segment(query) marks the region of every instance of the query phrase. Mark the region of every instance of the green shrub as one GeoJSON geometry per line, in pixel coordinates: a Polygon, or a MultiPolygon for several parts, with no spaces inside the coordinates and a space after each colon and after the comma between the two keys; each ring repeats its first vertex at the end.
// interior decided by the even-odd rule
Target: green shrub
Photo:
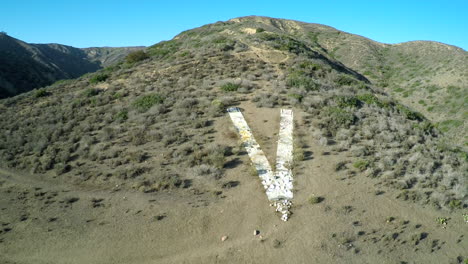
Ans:
{"type": "Polygon", "coordinates": [[[301,42],[289,37],[284,37],[277,41],[273,47],[279,50],[287,51],[292,53],[299,54],[308,50],[304,43],[301,42]]]}
{"type": "Polygon", "coordinates": [[[416,128],[420,129],[425,132],[428,133],[432,132],[433,129],[436,128],[431,122],[427,121],[424,121],[413,125],[414,128],[416,128]]]}
{"type": "Polygon", "coordinates": [[[321,202],[325,199],[323,197],[312,195],[309,199],[309,203],[312,204],[316,204],[321,202]]]}
{"type": "Polygon", "coordinates": [[[293,167],[294,167],[300,162],[305,160],[306,156],[306,154],[303,147],[305,145],[298,141],[295,141],[293,144],[293,167]]]}
{"type": "Polygon", "coordinates": [[[360,170],[361,171],[362,171],[366,170],[369,166],[370,165],[369,161],[365,160],[359,160],[354,163],[353,162],[353,167],[354,167],[360,170]]]}
{"type": "Polygon", "coordinates": [[[335,83],[341,86],[349,86],[355,84],[359,83],[358,82],[357,80],[347,75],[340,75],[335,79],[335,83]]]}
{"type": "Polygon", "coordinates": [[[378,98],[375,96],[371,94],[361,94],[357,96],[358,99],[363,102],[367,104],[378,104],[379,102],[378,98]]]}
{"type": "Polygon", "coordinates": [[[207,148],[195,151],[191,156],[191,160],[189,162],[191,166],[204,164],[212,166],[218,169],[222,169],[226,162],[226,156],[232,155],[231,149],[226,146],[215,144],[217,145],[212,145],[207,147],[207,148]]]}
{"type": "Polygon", "coordinates": [[[83,96],[86,97],[91,97],[97,95],[99,92],[99,90],[94,88],[90,88],[86,89],[83,93],[83,96]]]}
{"type": "Polygon", "coordinates": [[[360,106],[360,102],[356,97],[352,96],[337,96],[335,100],[336,100],[338,107],[342,108],[351,107],[356,107],[360,106]]]}
{"type": "Polygon", "coordinates": [[[420,121],[424,120],[424,116],[421,114],[415,111],[413,111],[406,107],[402,105],[397,105],[397,108],[400,112],[402,114],[407,118],[411,120],[416,120],[420,121]]]}
{"type": "Polygon", "coordinates": [[[449,202],[449,207],[452,209],[460,209],[462,208],[462,204],[461,200],[454,199],[449,202]]]}
{"type": "Polygon", "coordinates": [[[357,96],[357,99],[365,103],[370,105],[373,104],[378,106],[379,107],[385,108],[390,106],[390,103],[386,102],[383,102],[373,94],[361,94],[357,96]]]}
{"type": "Polygon", "coordinates": [[[47,89],[42,88],[37,90],[36,90],[34,94],[34,97],[37,98],[48,96],[50,93],[45,90],[47,89]]]}
{"type": "Polygon", "coordinates": [[[299,64],[299,68],[302,69],[312,71],[314,71],[322,69],[322,65],[308,61],[304,61],[299,64]]]}
{"type": "Polygon", "coordinates": [[[109,75],[107,74],[98,74],[94,75],[94,76],[90,78],[89,83],[93,84],[105,81],[109,78],[109,75]]]}
{"type": "Polygon", "coordinates": [[[265,31],[265,29],[261,28],[257,28],[256,31],[256,33],[260,33],[265,31]]]}
{"type": "Polygon", "coordinates": [[[133,102],[133,106],[140,112],[145,112],[150,109],[154,105],[162,103],[165,100],[158,94],[150,94],[141,97],[137,99],[133,102]]]}
{"type": "Polygon", "coordinates": [[[221,37],[214,38],[212,41],[213,43],[218,44],[223,44],[228,42],[228,38],[227,38],[223,36],[219,36],[221,37]]]}
{"type": "Polygon", "coordinates": [[[353,124],[356,120],[356,118],[353,113],[337,107],[327,107],[325,110],[325,115],[330,119],[331,123],[330,125],[334,126],[335,128],[343,126],[348,127],[353,124]]]}
{"type": "Polygon", "coordinates": [[[265,41],[269,41],[272,47],[276,49],[291,52],[297,54],[298,54],[309,51],[309,48],[303,43],[297,40],[286,35],[281,35],[274,33],[273,33],[264,32],[258,35],[260,39],[265,41]]]}
{"type": "Polygon", "coordinates": [[[116,92],[115,94],[114,92],[113,98],[116,99],[121,99],[124,95],[124,94],[120,92],[116,92]]]}
{"type": "Polygon", "coordinates": [[[241,86],[240,84],[236,84],[229,82],[221,86],[221,90],[226,92],[230,92],[237,91],[241,86]]]}
{"type": "Polygon", "coordinates": [[[449,218],[443,217],[438,217],[437,216],[436,221],[438,224],[446,226],[448,222],[449,218]]]}
{"type": "Polygon", "coordinates": [[[294,72],[290,74],[289,74],[286,80],[286,85],[289,87],[295,87],[304,89],[309,91],[313,90],[317,90],[318,87],[314,80],[310,77],[309,77],[302,72],[294,72]]]}
{"type": "Polygon", "coordinates": [[[179,49],[181,44],[174,40],[170,40],[172,41],[164,41],[154,45],[148,48],[146,52],[150,56],[158,57],[159,58],[163,58],[167,57],[172,54],[176,53],[179,49]]]}
{"type": "Polygon", "coordinates": [[[288,98],[289,97],[296,99],[300,102],[302,101],[303,97],[303,95],[294,93],[290,94],[288,94],[288,98]]]}
{"type": "Polygon", "coordinates": [[[128,112],[127,110],[123,110],[119,112],[115,115],[114,119],[121,122],[126,121],[128,118],[128,112]]]}
{"type": "Polygon", "coordinates": [[[132,52],[127,55],[125,59],[127,63],[131,63],[130,64],[138,62],[146,59],[150,57],[148,55],[145,51],[141,50],[137,50],[139,51],[132,52]]]}
{"type": "Polygon", "coordinates": [[[207,157],[206,155],[205,161],[209,164],[219,169],[223,168],[226,161],[226,159],[222,153],[217,152],[209,153],[207,157]]]}
{"type": "Polygon", "coordinates": [[[278,34],[272,33],[264,32],[261,34],[259,34],[259,38],[260,40],[269,41],[274,41],[281,38],[280,37],[278,34]]]}
{"type": "Polygon", "coordinates": [[[179,56],[181,57],[185,57],[191,54],[190,53],[189,51],[184,51],[182,52],[181,52],[179,56]]]}

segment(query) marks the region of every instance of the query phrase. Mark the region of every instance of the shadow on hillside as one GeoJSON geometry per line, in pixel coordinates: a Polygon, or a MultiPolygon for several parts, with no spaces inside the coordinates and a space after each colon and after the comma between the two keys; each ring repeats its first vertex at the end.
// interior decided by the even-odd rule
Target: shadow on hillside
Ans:
{"type": "Polygon", "coordinates": [[[241,164],[243,164],[243,162],[238,158],[236,158],[224,164],[224,168],[231,169],[236,167],[241,164]]]}

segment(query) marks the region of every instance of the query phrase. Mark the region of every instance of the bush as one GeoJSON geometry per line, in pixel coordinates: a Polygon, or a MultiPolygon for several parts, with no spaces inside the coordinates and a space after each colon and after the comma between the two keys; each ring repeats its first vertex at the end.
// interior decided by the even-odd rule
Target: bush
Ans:
{"type": "Polygon", "coordinates": [[[449,203],[449,207],[452,209],[460,209],[462,208],[462,204],[461,200],[459,200],[453,199],[455,200],[451,200],[449,203]]]}
{"type": "Polygon", "coordinates": [[[146,130],[142,129],[135,129],[131,131],[129,131],[128,135],[131,143],[136,146],[142,145],[146,143],[147,143],[147,141],[146,130]]]}
{"type": "Polygon", "coordinates": [[[266,41],[270,41],[272,43],[270,43],[272,47],[279,50],[291,52],[297,54],[303,53],[309,51],[309,48],[303,43],[291,37],[285,35],[281,35],[274,33],[270,33],[264,32],[259,35],[259,38],[266,41]]]}
{"type": "Polygon", "coordinates": [[[90,88],[86,89],[83,93],[83,96],[86,97],[91,97],[97,95],[99,92],[99,90],[94,88],[90,88]]]}
{"type": "Polygon", "coordinates": [[[415,111],[413,111],[406,107],[402,105],[398,105],[397,108],[400,112],[402,114],[407,118],[411,120],[416,120],[420,121],[424,120],[424,116],[421,114],[415,111]]]}
{"type": "Polygon", "coordinates": [[[150,109],[154,105],[162,103],[165,100],[158,94],[149,94],[151,95],[146,95],[141,97],[137,99],[133,102],[133,106],[140,112],[145,112],[150,109]]]}
{"type": "Polygon", "coordinates": [[[299,54],[305,50],[307,50],[307,48],[303,43],[298,41],[291,38],[287,38],[287,39],[281,42],[282,43],[277,45],[274,47],[280,50],[291,52],[297,54],[299,54]]]}
{"type": "Polygon", "coordinates": [[[179,175],[175,174],[165,173],[154,180],[145,180],[137,183],[134,188],[146,193],[152,192],[172,189],[179,188],[187,188],[191,185],[190,180],[181,180],[179,175]]]}
{"type": "Polygon", "coordinates": [[[290,74],[286,80],[286,85],[289,87],[294,87],[301,88],[307,90],[317,90],[317,85],[313,79],[305,75],[304,73],[300,72],[294,72],[290,74]]]}
{"type": "Polygon", "coordinates": [[[299,68],[302,69],[310,71],[316,71],[322,69],[322,65],[309,61],[304,61],[299,64],[299,68]]]}
{"type": "Polygon", "coordinates": [[[359,83],[358,82],[358,81],[351,77],[347,75],[340,75],[335,79],[335,83],[341,86],[348,86],[359,83]]]}
{"type": "Polygon", "coordinates": [[[343,127],[348,128],[356,122],[356,118],[353,113],[338,107],[326,107],[323,112],[322,110],[324,118],[328,119],[328,127],[333,131],[337,131],[338,129],[343,127]]]}
{"type": "Polygon", "coordinates": [[[94,75],[94,76],[90,78],[89,83],[93,84],[105,81],[109,78],[109,75],[107,74],[98,74],[94,75]]]}
{"type": "Polygon", "coordinates": [[[115,115],[114,119],[121,122],[126,121],[128,118],[128,112],[127,110],[123,110],[119,112],[115,115]]]}
{"type": "Polygon", "coordinates": [[[50,93],[45,90],[47,89],[42,88],[37,90],[36,90],[34,94],[34,97],[37,98],[48,96],[50,93]]]}
{"type": "Polygon", "coordinates": [[[337,105],[341,108],[352,107],[356,107],[360,106],[360,102],[356,97],[350,96],[338,96],[336,99],[337,105]]]}
{"type": "Polygon", "coordinates": [[[192,177],[202,177],[200,176],[209,177],[215,179],[220,179],[223,173],[220,169],[206,164],[202,164],[189,169],[189,173],[191,176],[192,177]]]}
{"type": "Polygon", "coordinates": [[[217,152],[212,152],[206,156],[205,161],[206,162],[219,169],[221,169],[223,168],[226,161],[226,158],[225,158],[223,153],[217,152]]]}
{"type": "Polygon", "coordinates": [[[303,97],[303,95],[294,93],[290,94],[288,94],[288,97],[293,98],[299,101],[300,102],[302,101],[303,97]]]}
{"type": "Polygon", "coordinates": [[[370,161],[364,160],[359,160],[354,163],[353,162],[353,167],[354,167],[360,170],[361,171],[362,171],[366,170],[370,163],[368,162],[370,161]]]}
{"type": "Polygon", "coordinates": [[[389,106],[389,103],[383,102],[380,100],[375,96],[371,94],[361,94],[357,96],[357,100],[358,99],[363,102],[370,105],[373,104],[383,108],[389,106]]]}
{"type": "Polygon", "coordinates": [[[256,31],[256,33],[260,33],[265,31],[265,29],[261,28],[257,28],[256,31]]]}
{"type": "Polygon", "coordinates": [[[316,204],[321,202],[325,199],[323,197],[312,195],[309,199],[309,203],[312,204],[316,204]]]}
{"type": "Polygon", "coordinates": [[[226,92],[230,92],[237,91],[241,86],[240,84],[236,84],[229,82],[221,86],[221,90],[226,92]]]}
{"type": "Polygon", "coordinates": [[[193,153],[189,162],[192,166],[196,165],[205,164],[212,166],[221,170],[224,166],[226,161],[225,157],[230,155],[233,153],[229,147],[222,145],[215,144],[209,146],[204,149],[198,150],[193,153]]]}
{"type": "Polygon", "coordinates": [[[162,58],[166,57],[175,53],[179,50],[181,44],[178,42],[174,40],[169,40],[171,41],[163,41],[148,48],[147,51],[148,55],[160,58],[162,58]]]}
{"type": "Polygon", "coordinates": [[[302,161],[304,161],[305,157],[304,149],[301,147],[297,145],[294,146],[293,155],[293,164],[295,165],[302,161]]]}
{"type": "Polygon", "coordinates": [[[128,63],[132,64],[146,59],[150,57],[149,56],[145,51],[141,50],[133,52],[132,52],[127,55],[125,59],[127,63],[128,63]]]}

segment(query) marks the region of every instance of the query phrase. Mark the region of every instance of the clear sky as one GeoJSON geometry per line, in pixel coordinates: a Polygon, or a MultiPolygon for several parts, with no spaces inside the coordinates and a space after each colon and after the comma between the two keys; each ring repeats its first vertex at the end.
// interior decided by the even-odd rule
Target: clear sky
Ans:
{"type": "Polygon", "coordinates": [[[6,31],[9,35],[31,43],[57,43],[80,47],[109,46],[148,46],[163,40],[169,40],[182,31],[218,21],[224,21],[238,16],[257,15],[291,19],[307,22],[325,24],[347,32],[364,36],[380,42],[389,43],[396,43],[414,40],[431,40],[459,46],[468,51],[468,0],[439,1],[429,0],[375,0],[365,1],[353,0],[263,1],[225,0],[209,1],[107,0],[2,0],[0,6],[0,31],[6,31]]]}

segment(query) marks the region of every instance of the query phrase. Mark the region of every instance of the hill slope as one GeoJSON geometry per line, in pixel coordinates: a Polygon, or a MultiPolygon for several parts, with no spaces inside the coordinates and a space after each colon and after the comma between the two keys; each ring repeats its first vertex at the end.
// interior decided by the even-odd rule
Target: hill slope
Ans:
{"type": "Polygon", "coordinates": [[[119,48],[96,48],[80,49],[69,46],[57,44],[29,44],[4,34],[0,34],[0,98],[11,96],[37,88],[49,85],[58,80],[75,78],[87,73],[92,72],[122,60],[129,52],[140,49],[142,47],[119,48]]]}
{"type": "Polygon", "coordinates": [[[357,35],[347,33],[324,25],[312,24],[289,20],[279,20],[261,17],[247,17],[232,20],[247,23],[254,29],[259,27],[292,35],[298,39],[315,47],[352,69],[360,73],[400,101],[425,115],[442,130],[448,135],[448,140],[457,142],[462,145],[468,143],[468,124],[467,120],[468,84],[468,53],[460,48],[442,43],[427,41],[414,41],[392,45],[380,43],[357,35]]]}
{"type": "MultiPolygon", "coordinates": [[[[467,169],[466,153],[443,140],[443,133],[422,115],[390,97],[370,78],[341,62],[320,43],[304,40],[294,32],[303,32],[302,23],[278,19],[248,17],[208,25],[183,32],[173,39],[147,48],[146,55],[131,63],[125,62],[93,73],[46,87],[43,93],[30,92],[0,101],[0,198],[2,230],[0,234],[5,262],[46,263],[64,260],[74,263],[208,263],[266,263],[277,262],[306,263],[312,259],[319,263],[389,263],[411,261],[444,263],[464,260],[468,243],[463,212],[468,206],[467,169]],[[226,111],[231,105],[240,107],[271,164],[275,159],[280,108],[294,110],[294,185],[293,214],[288,222],[283,223],[268,204],[263,188],[249,161],[226,111]],[[260,235],[252,235],[253,230],[260,230],[260,235]]],[[[328,27],[310,25],[327,31],[328,27]]]]}

